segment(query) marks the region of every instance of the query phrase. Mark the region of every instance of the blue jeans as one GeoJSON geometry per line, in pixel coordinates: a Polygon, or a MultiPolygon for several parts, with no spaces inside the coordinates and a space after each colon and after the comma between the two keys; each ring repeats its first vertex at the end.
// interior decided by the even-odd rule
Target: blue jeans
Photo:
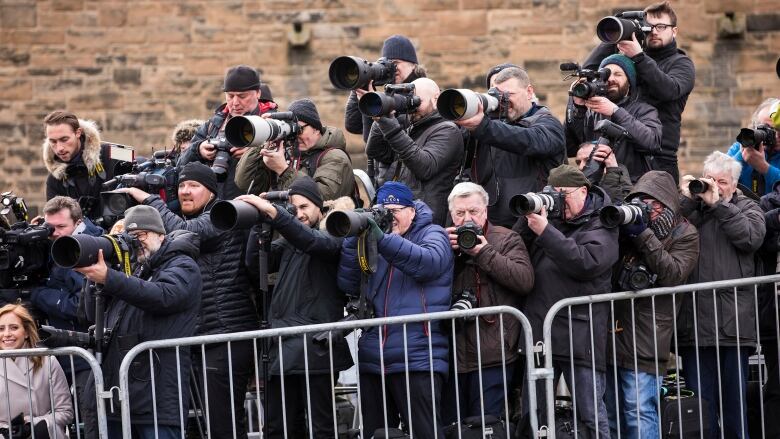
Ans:
{"type": "Polygon", "coordinates": [[[715,347],[702,347],[698,348],[699,364],[697,364],[696,349],[692,347],[679,348],[682,359],[683,369],[682,374],[686,380],[686,385],[701,397],[707,403],[709,411],[709,438],[720,438],[718,423],[721,402],[723,418],[720,422],[724,430],[724,438],[735,438],[748,439],[748,429],[746,403],[746,396],[749,356],[754,352],[754,348],[741,346],[739,358],[736,347],[719,347],[719,362],[718,362],[715,347]],[[718,399],[719,388],[722,396],[722,401],[718,399]],[[720,382],[718,382],[718,363],[720,372],[720,382]],[[740,411],[740,397],[743,403],[740,411]],[[743,425],[746,433],[742,436],[743,425]],[[738,371],[741,366],[741,377],[738,371]]]}
{"type": "Polygon", "coordinates": [[[660,421],[658,411],[659,388],[662,381],[662,377],[639,371],[617,367],[617,390],[615,386],[615,367],[608,367],[609,374],[605,399],[609,416],[611,439],[621,438],[626,439],[657,438],[660,421]],[[618,436],[617,425],[618,418],[620,422],[620,436],[618,436]],[[639,417],[637,417],[637,406],[639,410],[639,417]]]}
{"type": "MultiPolygon", "coordinates": [[[[139,424],[132,424],[131,428],[132,438],[135,439],[155,439],[155,425],[139,424]]],[[[179,427],[165,426],[158,426],[157,430],[159,439],[177,439],[181,437],[181,431],[179,427]]],[[[122,426],[120,422],[108,420],[107,424],[108,436],[111,439],[118,439],[122,438],[122,426]]]]}

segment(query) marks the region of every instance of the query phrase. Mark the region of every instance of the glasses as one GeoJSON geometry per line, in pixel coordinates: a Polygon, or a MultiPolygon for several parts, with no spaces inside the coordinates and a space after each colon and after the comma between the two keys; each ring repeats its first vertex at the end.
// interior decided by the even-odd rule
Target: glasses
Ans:
{"type": "Polygon", "coordinates": [[[667,28],[674,27],[674,26],[675,25],[671,24],[657,23],[659,24],[649,24],[650,29],[651,33],[654,30],[658,31],[660,34],[660,32],[664,32],[667,28]]]}
{"type": "Polygon", "coordinates": [[[453,211],[454,216],[458,218],[464,218],[466,213],[468,213],[470,217],[475,217],[479,215],[483,212],[483,209],[470,209],[468,210],[457,210],[453,211]]]}
{"type": "Polygon", "coordinates": [[[137,231],[129,233],[132,236],[140,240],[141,241],[145,241],[148,235],[148,232],[144,231],[137,231]]]}
{"type": "Polygon", "coordinates": [[[401,212],[405,209],[411,208],[409,207],[401,207],[399,208],[387,208],[387,211],[391,213],[393,216],[397,216],[397,214],[401,212]]]}

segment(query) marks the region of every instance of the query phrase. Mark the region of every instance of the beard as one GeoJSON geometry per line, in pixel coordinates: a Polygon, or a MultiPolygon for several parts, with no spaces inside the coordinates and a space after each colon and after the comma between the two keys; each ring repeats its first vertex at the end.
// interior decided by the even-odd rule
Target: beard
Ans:
{"type": "Polygon", "coordinates": [[[611,102],[617,103],[623,99],[628,94],[629,90],[629,83],[627,82],[621,86],[614,88],[611,84],[609,87],[607,93],[607,97],[611,102]]]}

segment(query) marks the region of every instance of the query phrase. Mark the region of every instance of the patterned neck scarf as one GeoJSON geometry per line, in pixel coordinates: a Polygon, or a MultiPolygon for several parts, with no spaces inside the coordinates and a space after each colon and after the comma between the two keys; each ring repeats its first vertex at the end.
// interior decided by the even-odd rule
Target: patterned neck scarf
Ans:
{"type": "Polygon", "coordinates": [[[659,240],[662,240],[669,236],[675,224],[675,217],[674,213],[671,209],[664,207],[660,215],[654,220],[650,222],[649,226],[659,240]]]}

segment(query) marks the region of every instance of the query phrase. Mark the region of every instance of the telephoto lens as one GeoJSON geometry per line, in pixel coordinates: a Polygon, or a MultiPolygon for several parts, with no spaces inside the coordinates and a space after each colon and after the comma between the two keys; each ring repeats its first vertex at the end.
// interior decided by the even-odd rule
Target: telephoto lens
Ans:
{"type": "Polygon", "coordinates": [[[611,228],[634,223],[641,219],[646,223],[649,221],[649,213],[652,207],[638,199],[633,200],[629,203],[620,205],[612,205],[601,208],[599,215],[600,220],[605,227],[611,228]]]}
{"type": "Polygon", "coordinates": [[[642,31],[637,21],[612,16],[608,16],[601,19],[597,24],[596,29],[596,33],[601,42],[614,44],[620,41],[627,41],[632,39],[632,35],[642,31]]]}
{"type": "Polygon", "coordinates": [[[690,193],[693,195],[701,194],[707,192],[709,189],[709,183],[702,180],[697,179],[691,181],[688,186],[690,193]]]}
{"type": "Polygon", "coordinates": [[[510,200],[510,210],[517,216],[526,215],[532,213],[540,214],[544,207],[549,211],[553,205],[554,201],[550,195],[541,193],[528,193],[513,196],[510,200]]]}
{"type": "Polygon", "coordinates": [[[442,117],[448,120],[454,120],[469,119],[477,114],[480,101],[482,104],[483,110],[486,114],[498,110],[499,105],[499,101],[496,97],[486,93],[477,93],[468,89],[447,89],[440,94],[437,100],[437,109],[442,117]]]}
{"type": "Polygon", "coordinates": [[[262,215],[253,205],[239,200],[221,200],[214,204],[210,212],[210,218],[213,225],[220,230],[241,230],[248,229],[255,225],[261,221],[262,215]]]}
{"type": "MultiPolygon", "coordinates": [[[[54,262],[58,265],[65,268],[70,268],[90,266],[97,262],[99,250],[103,250],[104,259],[109,266],[120,262],[115,250],[114,243],[111,239],[105,236],[96,237],[83,234],[76,234],[68,236],[61,236],[54,241],[51,248],[51,255],[54,262]]],[[[119,241],[123,240],[122,235],[113,235],[114,240],[119,241]]],[[[129,243],[123,243],[123,246],[130,250],[129,243]]]]}

